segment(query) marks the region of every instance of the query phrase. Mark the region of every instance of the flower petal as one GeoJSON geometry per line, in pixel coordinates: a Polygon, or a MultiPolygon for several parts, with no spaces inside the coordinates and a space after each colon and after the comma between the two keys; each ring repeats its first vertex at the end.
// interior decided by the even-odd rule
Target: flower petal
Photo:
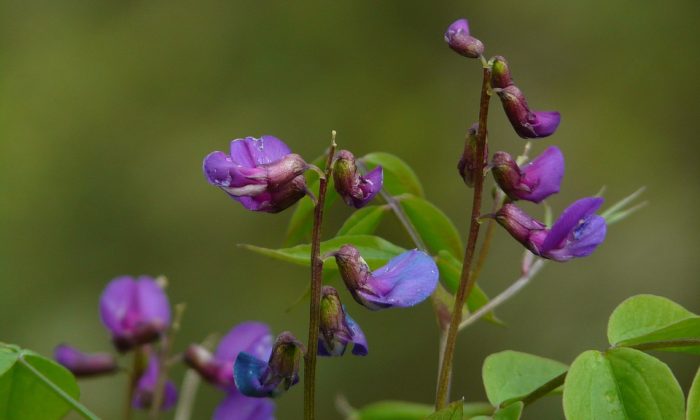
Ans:
{"type": "Polygon", "coordinates": [[[569,237],[570,240],[566,242],[562,248],[549,251],[545,257],[562,262],[574,258],[584,257],[590,255],[605,239],[607,227],[605,219],[597,215],[591,215],[586,218],[584,223],[574,229],[572,233],[569,237]]]}
{"type": "Polygon", "coordinates": [[[385,266],[378,269],[372,273],[367,282],[368,291],[359,289],[358,294],[369,304],[369,308],[373,310],[396,306],[407,307],[415,305],[426,299],[437,288],[438,274],[438,269],[432,258],[422,251],[416,250],[410,250],[390,260],[385,266]]]}
{"type": "Polygon", "coordinates": [[[105,353],[84,353],[75,348],[65,344],[61,344],[54,349],[54,359],[73,373],[76,377],[86,377],[115,372],[118,368],[115,358],[111,354],[105,353]]]}
{"type": "Polygon", "coordinates": [[[133,297],[136,293],[136,284],[131,276],[122,276],[116,278],[109,283],[101,295],[99,304],[100,310],[100,316],[103,323],[114,335],[119,335],[123,334],[131,328],[134,328],[136,323],[135,315],[132,306],[134,300],[133,297]]]}
{"type": "Polygon", "coordinates": [[[539,250],[543,255],[554,249],[560,247],[567,238],[581,222],[584,219],[595,212],[603,203],[603,198],[597,197],[587,197],[579,200],[570,205],[560,216],[554,224],[544,240],[539,250]]]}
{"type": "Polygon", "coordinates": [[[270,399],[264,398],[255,398],[247,397],[237,392],[233,392],[228,394],[226,398],[218,405],[213,415],[213,420],[274,420],[275,404],[270,399]]]}
{"type": "Polygon", "coordinates": [[[146,276],[141,276],[136,280],[137,288],[137,299],[136,304],[141,317],[141,321],[145,324],[153,325],[157,326],[159,330],[165,330],[170,325],[171,319],[170,307],[168,299],[165,293],[152,277],[146,276]]]}
{"type": "MultiPolygon", "coordinates": [[[[149,409],[153,402],[154,395],[158,380],[159,372],[159,361],[155,356],[151,356],[148,363],[146,370],[138,381],[132,402],[132,407],[143,409],[149,409]]],[[[167,381],[165,385],[163,399],[161,406],[161,410],[167,410],[176,404],[178,396],[176,387],[171,381],[167,381]]]]}
{"type": "Polygon", "coordinates": [[[564,158],[562,153],[556,146],[550,146],[534,160],[522,168],[522,175],[521,182],[530,188],[532,192],[526,193],[520,192],[520,198],[538,203],[551,195],[559,192],[560,186],[564,173],[564,158]]]}
{"type": "Polygon", "coordinates": [[[378,166],[369,172],[364,176],[360,176],[360,181],[359,188],[361,189],[363,197],[361,200],[354,200],[355,207],[360,208],[367,204],[370,201],[381,191],[383,184],[383,167],[378,166]]]}
{"type": "Polygon", "coordinates": [[[291,151],[286,144],[276,137],[268,135],[264,135],[259,139],[248,137],[241,139],[236,139],[231,142],[231,160],[237,164],[246,167],[256,167],[260,165],[272,163],[291,153],[291,151]]]}
{"type": "Polygon", "coordinates": [[[234,377],[235,383],[238,389],[243,395],[251,397],[270,397],[275,389],[262,384],[261,379],[266,373],[268,369],[268,363],[263,361],[248,353],[244,352],[240,352],[237,357],[234,366],[234,377]]]}
{"type": "Polygon", "coordinates": [[[266,360],[270,357],[270,353],[272,348],[273,337],[268,326],[263,323],[252,321],[247,321],[237,325],[228,332],[220,341],[215,352],[215,358],[220,361],[235,361],[240,352],[246,352],[259,359],[266,360]]]}
{"type": "Polygon", "coordinates": [[[549,136],[553,134],[559,126],[561,119],[560,113],[555,111],[537,111],[532,113],[535,115],[534,121],[530,121],[531,127],[535,138],[540,138],[549,136]]]}
{"type": "Polygon", "coordinates": [[[365,336],[358,323],[346,313],[346,322],[352,334],[353,349],[352,352],[355,355],[360,356],[364,356],[368,354],[368,350],[367,341],[365,336]]]}

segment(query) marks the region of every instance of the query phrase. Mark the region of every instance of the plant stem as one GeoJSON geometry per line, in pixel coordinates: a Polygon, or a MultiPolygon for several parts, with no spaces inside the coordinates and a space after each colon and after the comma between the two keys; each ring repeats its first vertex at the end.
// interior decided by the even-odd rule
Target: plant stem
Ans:
{"type": "Polygon", "coordinates": [[[325,177],[320,177],[318,198],[314,208],[314,217],[312,233],[311,254],[311,277],[308,342],[305,358],[304,373],[304,419],[309,420],[315,419],[315,376],[320,318],[320,308],[323,261],[320,256],[321,229],[322,227],[324,207],[328,182],[332,174],[332,165],[336,147],[335,137],[337,132],[333,131],[331,145],[328,151],[325,170],[325,177]]]}
{"type": "Polygon", "coordinates": [[[190,420],[192,410],[193,409],[197,391],[201,382],[199,374],[192,369],[188,369],[185,374],[181,387],[180,395],[178,401],[174,419],[177,420],[190,420]]]}
{"type": "Polygon", "coordinates": [[[83,417],[90,420],[99,420],[99,418],[81,403],[72,397],[33,366],[24,358],[24,354],[23,352],[18,355],[19,362],[40,380],[83,417]]]}
{"type": "MultiPolygon", "coordinates": [[[[474,190],[471,214],[470,229],[465,252],[459,286],[457,291],[446,343],[441,364],[435,405],[437,410],[445,406],[448,398],[449,379],[451,375],[452,364],[459,324],[462,319],[463,306],[474,285],[474,278],[472,274],[472,264],[479,232],[480,225],[479,221],[484,179],[484,168],[483,159],[476,158],[477,165],[474,169],[474,190]]],[[[479,127],[477,135],[477,147],[476,156],[480,157],[484,155],[486,148],[487,125],[490,96],[489,91],[491,70],[489,66],[484,66],[481,92],[479,118],[479,127]]]]}
{"type": "Polygon", "coordinates": [[[540,398],[548,394],[563,384],[564,384],[565,379],[568,372],[564,372],[541,386],[521,400],[525,405],[528,405],[540,398]]]}
{"type": "Polygon", "coordinates": [[[670,348],[678,347],[693,346],[700,346],[700,339],[692,339],[685,339],[667,340],[657,341],[626,346],[627,345],[619,346],[617,347],[626,347],[633,348],[639,350],[650,350],[670,348]]]}
{"type": "Polygon", "coordinates": [[[493,298],[483,306],[469,316],[460,323],[459,328],[460,331],[472,324],[511,298],[527,285],[531,280],[541,269],[547,260],[539,259],[533,263],[528,272],[524,274],[505,290],[493,298]]]}
{"type": "Polygon", "coordinates": [[[149,413],[149,418],[156,419],[159,417],[159,412],[163,402],[165,386],[167,381],[169,364],[167,363],[171,353],[175,336],[179,330],[181,322],[186,306],[184,303],[175,304],[175,313],[172,324],[167,335],[163,339],[161,346],[161,350],[158,356],[158,361],[159,365],[157,381],[155,390],[149,413]]]}
{"type": "Polygon", "coordinates": [[[133,414],[132,401],[134,396],[134,392],[138,381],[143,371],[143,349],[140,347],[136,347],[132,355],[132,364],[131,368],[128,372],[127,386],[126,399],[124,403],[124,420],[131,420],[133,414]]]}

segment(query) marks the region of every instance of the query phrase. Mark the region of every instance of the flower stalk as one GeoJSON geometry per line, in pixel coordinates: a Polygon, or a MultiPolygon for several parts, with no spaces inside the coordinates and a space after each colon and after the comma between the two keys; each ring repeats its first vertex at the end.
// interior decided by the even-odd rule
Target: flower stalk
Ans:
{"type": "Polygon", "coordinates": [[[323,261],[320,255],[321,234],[325,201],[328,182],[332,175],[332,166],[336,148],[336,132],[332,130],[332,141],[328,152],[325,169],[325,176],[320,178],[318,196],[314,208],[311,250],[311,272],[309,318],[308,344],[305,356],[304,373],[304,419],[311,420],[315,419],[315,377],[318,341],[320,324],[320,305],[322,285],[322,277],[323,261]]]}
{"type": "MultiPolygon", "coordinates": [[[[474,278],[472,271],[472,264],[479,234],[480,224],[479,219],[483,192],[484,176],[484,163],[478,159],[474,172],[474,191],[472,205],[470,229],[466,246],[459,286],[456,295],[451,320],[449,325],[445,347],[443,353],[437,389],[435,407],[439,410],[446,405],[448,398],[448,392],[454,354],[459,325],[462,319],[463,307],[474,286],[474,278]]],[[[479,129],[477,135],[477,156],[483,156],[486,147],[487,125],[490,96],[491,67],[486,65],[483,69],[483,75],[480,102],[479,119],[479,129]]]]}

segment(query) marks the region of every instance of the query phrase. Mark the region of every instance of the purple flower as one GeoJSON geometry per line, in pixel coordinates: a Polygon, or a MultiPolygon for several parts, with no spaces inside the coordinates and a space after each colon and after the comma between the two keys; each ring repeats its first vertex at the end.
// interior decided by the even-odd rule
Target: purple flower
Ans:
{"type": "Polygon", "coordinates": [[[71,346],[65,344],[61,344],[54,349],[54,359],[73,373],[77,377],[87,377],[113,373],[119,368],[113,355],[106,353],[84,353],[71,346]]]}
{"type": "Polygon", "coordinates": [[[274,419],[275,404],[269,399],[247,397],[239,392],[234,381],[234,363],[240,352],[245,352],[257,358],[267,360],[270,356],[272,349],[272,336],[267,325],[257,322],[244,322],[234,327],[221,339],[216,350],[213,355],[204,348],[197,345],[191,345],[185,353],[185,362],[199,373],[205,380],[226,390],[227,396],[218,406],[213,416],[215,420],[237,419],[246,420],[270,420],[274,419]]]}
{"type": "Polygon", "coordinates": [[[129,276],[123,276],[114,279],[106,287],[100,298],[100,314],[103,324],[111,331],[113,343],[120,352],[124,352],[136,346],[148,343],[157,340],[160,336],[170,326],[171,316],[168,298],[152,277],[146,276],[140,276],[135,280],[129,276]]]}
{"type": "Polygon", "coordinates": [[[448,44],[450,48],[459,54],[469,58],[478,58],[484,53],[484,46],[482,42],[474,37],[470,36],[468,21],[465,19],[460,19],[450,24],[444,35],[444,39],[448,44]]]}
{"type": "Polygon", "coordinates": [[[234,378],[237,388],[243,395],[251,397],[275,397],[286,391],[299,381],[298,371],[305,347],[289,332],[283,332],[276,339],[270,356],[267,362],[250,353],[242,351],[238,354],[234,366],[234,378]]]}
{"type": "Polygon", "coordinates": [[[496,220],[516,239],[535,255],[561,262],[590,255],[604,240],[606,235],[606,224],[604,218],[593,213],[603,204],[603,199],[598,197],[587,197],[579,200],[570,205],[560,216],[550,229],[540,222],[532,218],[513,204],[505,204],[495,215],[496,220]]]}
{"type": "Polygon", "coordinates": [[[340,300],[337,290],[330,286],[324,286],[322,290],[321,306],[320,335],[318,345],[318,354],[322,356],[342,356],[345,352],[349,344],[353,344],[352,354],[360,356],[365,356],[368,352],[366,339],[363,332],[359,326],[347,313],[340,300]]]}
{"type": "Polygon", "coordinates": [[[203,172],[212,185],[219,187],[249,210],[273,213],[279,212],[291,206],[306,194],[306,183],[303,174],[309,167],[300,155],[295,154],[280,140],[273,136],[265,135],[259,139],[248,137],[231,141],[230,155],[217,151],[210,154],[203,161],[203,172]]]}
{"type": "Polygon", "coordinates": [[[378,166],[363,176],[359,174],[353,154],[346,150],[341,150],[336,155],[333,169],[333,173],[335,189],[347,204],[356,208],[361,208],[374,198],[381,189],[383,184],[383,170],[381,166],[378,166]]]}
{"type": "Polygon", "coordinates": [[[553,111],[531,111],[528,106],[527,102],[524,95],[516,85],[510,85],[504,88],[494,88],[494,92],[498,94],[500,98],[505,112],[511,124],[518,135],[523,138],[541,138],[549,136],[555,132],[559,125],[560,121],[560,116],[559,112],[553,111]]]}
{"type": "Polygon", "coordinates": [[[493,157],[491,166],[493,175],[500,188],[513,200],[525,200],[538,203],[551,195],[559,192],[560,186],[564,173],[564,156],[556,146],[550,146],[540,155],[521,169],[507,152],[496,152],[493,157]]]}
{"type": "MultiPolygon", "coordinates": [[[[155,355],[151,355],[147,367],[145,371],[138,381],[132,402],[133,407],[141,409],[149,409],[154,401],[155,393],[158,381],[159,371],[159,360],[155,355]]],[[[161,407],[162,410],[167,410],[173,406],[177,401],[178,396],[176,387],[172,381],[167,380],[165,384],[163,397],[161,407]]]]}
{"type": "Polygon", "coordinates": [[[430,296],[437,286],[438,276],[438,269],[432,258],[422,251],[416,250],[407,251],[392,259],[384,266],[372,272],[355,246],[345,245],[332,254],[335,258],[341,275],[352,296],[357,302],[371,310],[376,310],[393,307],[408,307],[416,305],[430,296]]]}
{"type": "Polygon", "coordinates": [[[474,183],[474,172],[477,168],[481,169],[486,164],[488,157],[488,145],[486,142],[482,162],[478,162],[477,156],[477,143],[478,123],[474,123],[467,133],[463,154],[458,163],[458,171],[463,179],[465,184],[470,187],[473,187],[474,183]]]}

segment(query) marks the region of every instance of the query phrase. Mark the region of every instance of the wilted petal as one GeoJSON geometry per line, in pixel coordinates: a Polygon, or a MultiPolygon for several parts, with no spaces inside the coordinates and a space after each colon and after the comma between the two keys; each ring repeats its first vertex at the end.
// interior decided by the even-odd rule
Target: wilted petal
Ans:
{"type": "Polygon", "coordinates": [[[65,344],[61,344],[54,349],[54,359],[73,373],[77,377],[85,377],[111,373],[115,372],[118,368],[117,362],[113,355],[106,353],[85,353],[65,344]]]}
{"type": "Polygon", "coordinates": [[[217,406],[213,416],[213,420],[274,420],[275,404],[270,399],[264,398],[255,398],[247,397],[237,392],[233,392],[228,394],[226,398],[217,406]]]}
{"type": "MultiPolygon", "coordinates": [[[[152,356],[145,371],[139,380],[135,389],[132,404],[135,408],[145,409],[149,409],[153,403],[159,374],[159,360],[154,356],[152,356]]],[[[161,406],[161,410],[167,410],[175,405],[178,397],[176,388],[172,381],[167,380],[165,384],[163,398],[161,406]]]]}

